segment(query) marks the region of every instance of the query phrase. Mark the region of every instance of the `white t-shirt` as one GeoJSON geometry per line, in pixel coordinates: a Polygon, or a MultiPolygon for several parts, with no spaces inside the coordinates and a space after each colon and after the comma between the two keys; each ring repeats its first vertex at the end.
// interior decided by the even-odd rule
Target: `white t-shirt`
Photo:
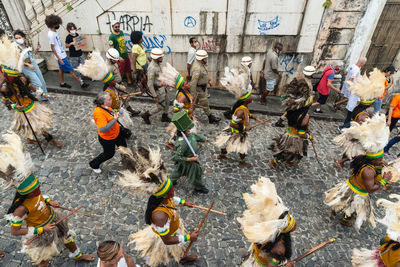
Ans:
{"type": "Polygon", "coordinates": [[[349,88],[349,84],[347,83],[348,79],[349,81],[352,77],[354,82],[358,77],[360,73],[360,69],[356,64],[352,64],[354,65],[349,66],[347,70],[346,69],[347,73],[345,79],[345,80],[342,87],[341,92],[344,96],[344,97],[349,98],[351,93],[350,92],[348,88],[349,88]]]}
{"type": "MultiPolygon", "coordinates": [[[[51,30],[49,30],[48,33],[48,37],[50,44],[50,45],[54,45],[55,50],[60,59],[63,59],[67,57],[66,53],[59,36],[58,32],[55,32],[51,30]]],[[[57,58],[54,54],[54,56],[57,61],[57,58]]]]}
{"type": "Polygon", "coordinates": [[[350,93],[349,97],[348,98],[348,102],[346,106],[346,109],[351,112],[352,112],[357,105],[358,101],[360,101],[360,97],[359,97],[355,95],[350,93]]]}
{"type": "Polygon", "coordinates": [[[187,64],[191,64],[190,65],[194,62],[196,53],[196,49],[192,47],[190,47],[188,53],[187,60],[187,64]]]}

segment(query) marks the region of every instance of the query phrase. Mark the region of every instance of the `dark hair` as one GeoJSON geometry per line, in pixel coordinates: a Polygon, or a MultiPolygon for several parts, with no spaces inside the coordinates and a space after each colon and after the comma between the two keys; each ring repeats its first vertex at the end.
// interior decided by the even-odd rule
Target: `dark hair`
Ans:
{"type": "Polygon", "coordinates": [[[393,244],[395,244],[395,245],[391,247],[391,250],[395,251],[399,249],[400,247],[400,243],[396,241],[392,240],[391,240],[388,242],[383,244],[384,248],[382,249],[386,250],[387,248],[388,247],[393,244]]]}
{"type": "MultiPolygon", "coordinates": [[[[291,237],[290,233],[280,233],[276,239],[272,242],[267,243],[262,249],[264,251],[269,254],[274,258],[282,262],[291,258],[292,254],[291,237]],[[285,254],[283,255],[278,255],[274,253],[271,253],[271,250],[275,247],[277,243],[281,241],[282,239],[284,242],[285,250],[285,254]]],[[[259,243],[256,245],[260,247],[259,243]]]]}
{"type": "MultiPolygon", "coordinates": [[[[27,85],[29,82],[28,78],[24,77],[27,79],[26,85],[21,79],[21,76],[19,76],[14,78],[14,83],[17,85],[19,93],[20,93],[22,97],[25,97],[26,96],[35,101],[38,101],[38,99],[32,95],[31,91],[27,85]]],[[[7,80],[8,76],[7,74],[3,72],[3,76],[4,75],[6,79],[5,79],[7,91],[6,93],[2,92],[2,94],[6,97],[10,97],[15,94],[13,84],[8,79],[7,80]]]]}
{"type": "Polygon", "coordinates": [[[283,44],[279,42],[276,42],[274,45],[274,47],[275,49],[279,47],[283,47],[283,44]]]}
{"type": "Polygon", "coordinates": [[[192,44],[193,43],[195,39],[198,39],[196,37],[192,37],[189,39],[189,43],[192,44]]]}
{"type": "Polygon", "coordinates": [[[356,176],[360,171],[363,166],[371,164],[371,163],[373,159],[368,158],[364,155],[359,156],[355,157],[354,157],[350,164],[350,168],[352,169],[352,175],[356,176]]]}
{"type": "Polygon", "coordinates": [[[93,102],[97,107],[101,107],[104,103],[106,98],[106,94],[107,95],[110,93],[102,91],[104,92],[102,92],[98,93],[98,94],[94,100],[93,102]]]}
{"type": "Polygon", "coordinates": [[[69,22],[66,26],[67,31],[69,31],[73,28],[77,29],[76,25],[72,22],[69,22]]]}
{"type": "Polygon", "coordinates": [[[14,31],[13,35],[15,38],[15,35],[19,35],[24,38],[26,38],[26,35],[22,30],[18,29],[14,31]]]}
{"type": "Polygon", "coordinates": [[[394,67],[394,66],[391,65],[387,67],[384,69],[385,74],[386,72],[390,72],[392,74],[396,71],[394,67]]]}
{"type": "Polygon", "coordinates": [[[1,37],[5,34],[5,30],[1,28],[0,29],[0,37],[1,37]]]}
{"type": "Polygon", "coordinates": [[[142,39],[142,34],[143,36],[142,32],[138,31],[132,31],[130,37],[132,43],[135,44],[139,44],[141,39],[142,39]]]}
{"type": "Polygon", "coordinates": [[[158,207],[163,200],[163,198],[158,198],[153,195],[151,195],[148,200],[147,206],[145,214],[145,220],[146,224],[150,225],[151,223],[152,212],[158,207]]]}
{"type": "Polygon", "coordinates": [[[10,207],[7,212],[7,214],[13,213],[15,210],[17,208],[22,204],[27,197],[29,195],[21,195],[20,193],[16,192],[15,196],[10,207]]]}
{"type": "Polygon", "coordinates": [[[57,27],[55,26],[60,25],[62,24],[62,20],[61,17],[60,17],[56,15],[53,14],[46,16],[45,21],[46,26],[51,29],[52,28],[57,27]]]}
{"type": "Polygon", "coordinates": [[[368,105],[365,105],[361,103],[359,103],[354,109],[351,114],[351,120],[354,120],[358,114],[364,111],[369,108],[372,104],[368,105]]]}

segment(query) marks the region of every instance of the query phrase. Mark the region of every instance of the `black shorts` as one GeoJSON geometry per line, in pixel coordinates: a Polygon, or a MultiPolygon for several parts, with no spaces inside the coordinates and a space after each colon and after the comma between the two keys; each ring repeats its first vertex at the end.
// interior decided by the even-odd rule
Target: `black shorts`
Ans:
{"type": "Polygon", "coordinates": [[[317,102],[321,104],[321,105],[326,103],[327,100],[329,95],[323,95],[319,93],[319,97],[317,102]]]}

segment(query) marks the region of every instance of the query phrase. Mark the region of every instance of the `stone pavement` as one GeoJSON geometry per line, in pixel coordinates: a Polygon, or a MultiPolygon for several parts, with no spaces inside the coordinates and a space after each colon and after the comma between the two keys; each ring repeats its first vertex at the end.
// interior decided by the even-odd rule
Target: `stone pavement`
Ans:
{"type": "MultiPolygon", "coordinates": [[[[239,168],[237,163],[238,155],[229,155],[229,160],[221,161],[214,159],[219,150],[212,144],[219,131],[229,123],[225,119],[218,125],[209,125],[203,111],[198,111],[199,119],[202,125],[202,132],[211,140],[202,149],[201,164],[205,171],[205,182],[210,191],[208,196],[193,194],[191,185],[182,177],[176,188],[176,195],[202,206],[207,206],[214,200],[214,208],[228,213],[227,217],[210,213],[200,233],[198,241],[193,244],[192,251],[201,254],[200,260],[190,266],[238,266],[250,245],[244,236],[236,219],[241,215],[244,209],[243,193],[250,191],[249,187],[261,176],[267,176],[275,183],[279,194],[296,218],[298,228],[292,235],[294,252],[293,258],[331,237],[335,237],[337,241],[300,262],[295,266],[351,266],[350,261],[351,248],[370,248],[379,244],[379,240],[384,236],[384,228],[379,224],[374,230],[366,223],[359,234],[351,228],[345,228],[329,215],[329,210],[323,203],[323,192],[349,176],[349,169],[341,171],[335,167],[333,160],[341,156],[341,152],[331,141],[337,134],[338,123],[311,119],[311,127],[322,164],[316,163],[311,146],[308,150],[309,157],[303,159],[298,167],[281,167],[279,171],[271,170],[268,164],[271,154],[268,148],[272,141],[284,129],[259,126],[249,133],[252,141],[252,147],[247,159],[252,162],[253,167],[246,169],[239,168]]],[[[84,211],[96,215],[93,219],[74,214],[70,219],[71,228],[76,232],[76,240],[83,253],[95,253],[98,243],[111,238],[122,243],[126,252],[134,258],[139,265],[145,262],[132,247],[128,246],[128,236],[144,227],[144,214],[147,198],[133,194],[117,184],[120,157],[117,155],[111,160],[102,165],[103,173],[98,176],[89,169],[88,162],[102,150],[98,142],[95,125],[91,122],[93,106],[91,97],[63,94],[52,94],[54,98],[50,106],[54,112],[53,126],[50,132],[58,139],[65,141],[64,147],[60,149],[45,145],[46,155],[42,155],[37,146],[30,144],[25,145],[35,163],[36,175],[42,183],[42,191],[64,206],[73,208],[83,204],[84,211]]],[[[0,249],[5,249],[6,255],[0,262],[0,266],[31,266],[26,255],[20,252],[20,238],[11,236],[9,226],[4,216],[14,196],[14,190],[0,192],[0,249]]],[[[149,145],[153,147],[160,147],[169,173],[174,167],[169,159],[170,151],[165,149],[164,144],[168,137],[165,131],[166,123],[160,123],[160,114],[151,118],[153,125],[143,125],[141,118],[134,118],[135,125],[132,129],[136,138],[128,143],[129,148],[135,145],[149,145]]],[[[189,231],[196,229],[205,211],[180,208],[180,215],[189,231]]],[[[68,258],[68,251],[64,249],[61,255],[55,258],[52,266],[96,266],[96,264],[76,263],[68,258]]],[[[4,133],[12,123],[11,112],[2,106],[0,116],[0,134],[4,133]]],[[[389,192],[378,192],[372,196],[373,200],[399,190],[397,185],[389,192]]],[[[135,101],[135,105],[140,111],[150,107],[150,103],[135,101]]],[[[382,211],[377,208],[377,217],[382,216],[382,211]]],[[[222,111],[214,111],[218,116],[222,117],[222,111]]],[[[394,147],[392,153],[398,153],[398,149],[394,147]]],[[[259,115],[261,119],[266,119],[266,115],[259,115]]],[[[279,117],[271,117],[272,123],[279,117]]],[[[168,266],[179,266],[175,263],[168,266]]]]}

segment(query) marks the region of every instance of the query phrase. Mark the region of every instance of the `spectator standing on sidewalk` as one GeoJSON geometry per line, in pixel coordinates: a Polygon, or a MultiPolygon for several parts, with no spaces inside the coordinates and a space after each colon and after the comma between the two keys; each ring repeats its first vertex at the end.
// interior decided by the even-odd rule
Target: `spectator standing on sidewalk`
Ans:
{"type": "Polygon", "coordinates": [[[389,125],[390,132],[394,129],[397,123],[400,118],[400,94],[398,94],[394,96],[391,102],[388,114],[387,123],[388,127],[389,125]]]}
{"type": "Polygon", "coordinates": [[[147,75],[148,63],[146,54],[145,49],[142,45],[143,37],[142,32],[136,31],[132,31],[130,38],[133,45],[131,49],[134,64],[133,65],[133,72],[134,78],[136,74],[136,83],[139,87],[142,93],[149,92],[149,89],[147,83],[147,75]]]}
{"type": "Polygon", "coordinates": [[[189,82],[191,78],[190,74],[192,65],[195,60],[196,53],[198,44],[198,42],[197,38],[193,37],[192,36],[189,40],[190,46],[187,57],[187,79],[189,82]]]}
{"type": "Polygon", "coordinates": [[[357,80],[358,77],[360,73],[360,69],[364,66],[367,60],[365,57],[361,57],[357,62],[356,64],[352,64],[352,65],[348,67],[344,73],[346,76],[342,86],[341,93],[344,97],[339,101],[334,104],[335,108],[338,108],[341,104],[345,103],[350,100],[350,96],[351,94],[349,90],[349,86],[348,81],[352,81],[357,80]]]}
{"type": "Polygon", "coordinates": [[[378,113],[381,109],[383,100],[386,94],[393,84],[394,83],[394,79],[392,75],[394,74],[395,70],[396,69],[392,66],[388,66],[390,67],[385,68],[383,72],[385,73],[386,80],[385,83],[385,90],[382,96],[376,98],[374,102],[374,114],[378,113]]]}
{"type": "Polygon", "coordinates": [[[280,75],[278,69],[278,57],[283,48],[283,46],[281,43],[277,42],[278,43],[275,43],[274,47],[268,51],[266,57],[263,62],[262,69],[260,75],[265,78],[266,82],[266,89],[263,93],[260,99],[260,103],[265,105],[266,103],[266,97],[274,91],[276,85],[278,80],[280,79],[280,75]]]}
{"type": "MultiPolygon", "coordinates": [[[[43,94],[48,95],[46,83],[39,67],[35,60],[35,56],[40,48],[41,47],[39,41],[37,44],[37,48],[33,51],[27,46],[26,39],[26,35],[20,30],[16,30],[14,33],[14,38],[18,46],[21,50],[21,55],[24,59],[24,65],[22,71],[23,73],[29,80],[34,87],[43,89],[43,94]]],[[[41,95],[40,100],[47,101],[48,99],[41,95]]]]}
{"type": "MultiPolygon", "coordinates": [[[[69,60],[71,64],[71,66],[75,69],[81,64],[85,64],[85,59],[84,59],[82,50],[81,49],[76,47],[76,43],[74,39],[80,35],[77,32],[77,28],[75,24],[71,22],[69,22],[66,27],[66,28],[69,33],[66,38],[65,44],[66,42],[66,48],[69,48],[69,60]]],[[[76,72],[76,74],[82,82],[82,78],[79,72],[76,72]]]]}
{"type": "Polygon", "coordinates": [[[311,105],[317,107],[315,111],[313,112],[318,113],[323,113],[321,110],[321,106],[326,103],[327,100],[331,89],[337,92],[338,93],[340,93],[340,89],[335,87],[333,84],[333,81],[335,76],[335,72],[341,71],[340,70],[341,65],[338,63],[334,65],[328,65],[324,70],[321,78],[317,87],[317,90],[319,94],[319,97],[317,101],[311,105]]]}
{"type": "Polygon", "coordinates": [[[73,67],[72,67],[67,58],[67,55],[63,46],[60,38],[58,32],[59,27],[62,23],[62,19],[56,15],[52,14],[45,17],[45,24],[49,29],[48,33],[48,37],[52,52],[53,52],[54,56],[58,63],[59,67],[60,87],[71,88],[71,85],[64,82],[64,73],[70,73],[76,81],[80,84],[81,88],[85,88],[89,86],[89,85],[80,80],[74,71],[73,67]]]}
{"type": "Polygon", "coordinates": [[[131,70],[131,65],[124,37],[124,33],[120,30],[120,24],[117,20],[112,20],[111,22],[112,32],[109,37],[109,44],[110,48],[114,48],[119,52],[120,56],[119,60],[117,63],[119,67],[120,74],[123,76],[125,75],[127,80],[128,85],[132,85],[131,73],[132,69],[131,70]]]}

